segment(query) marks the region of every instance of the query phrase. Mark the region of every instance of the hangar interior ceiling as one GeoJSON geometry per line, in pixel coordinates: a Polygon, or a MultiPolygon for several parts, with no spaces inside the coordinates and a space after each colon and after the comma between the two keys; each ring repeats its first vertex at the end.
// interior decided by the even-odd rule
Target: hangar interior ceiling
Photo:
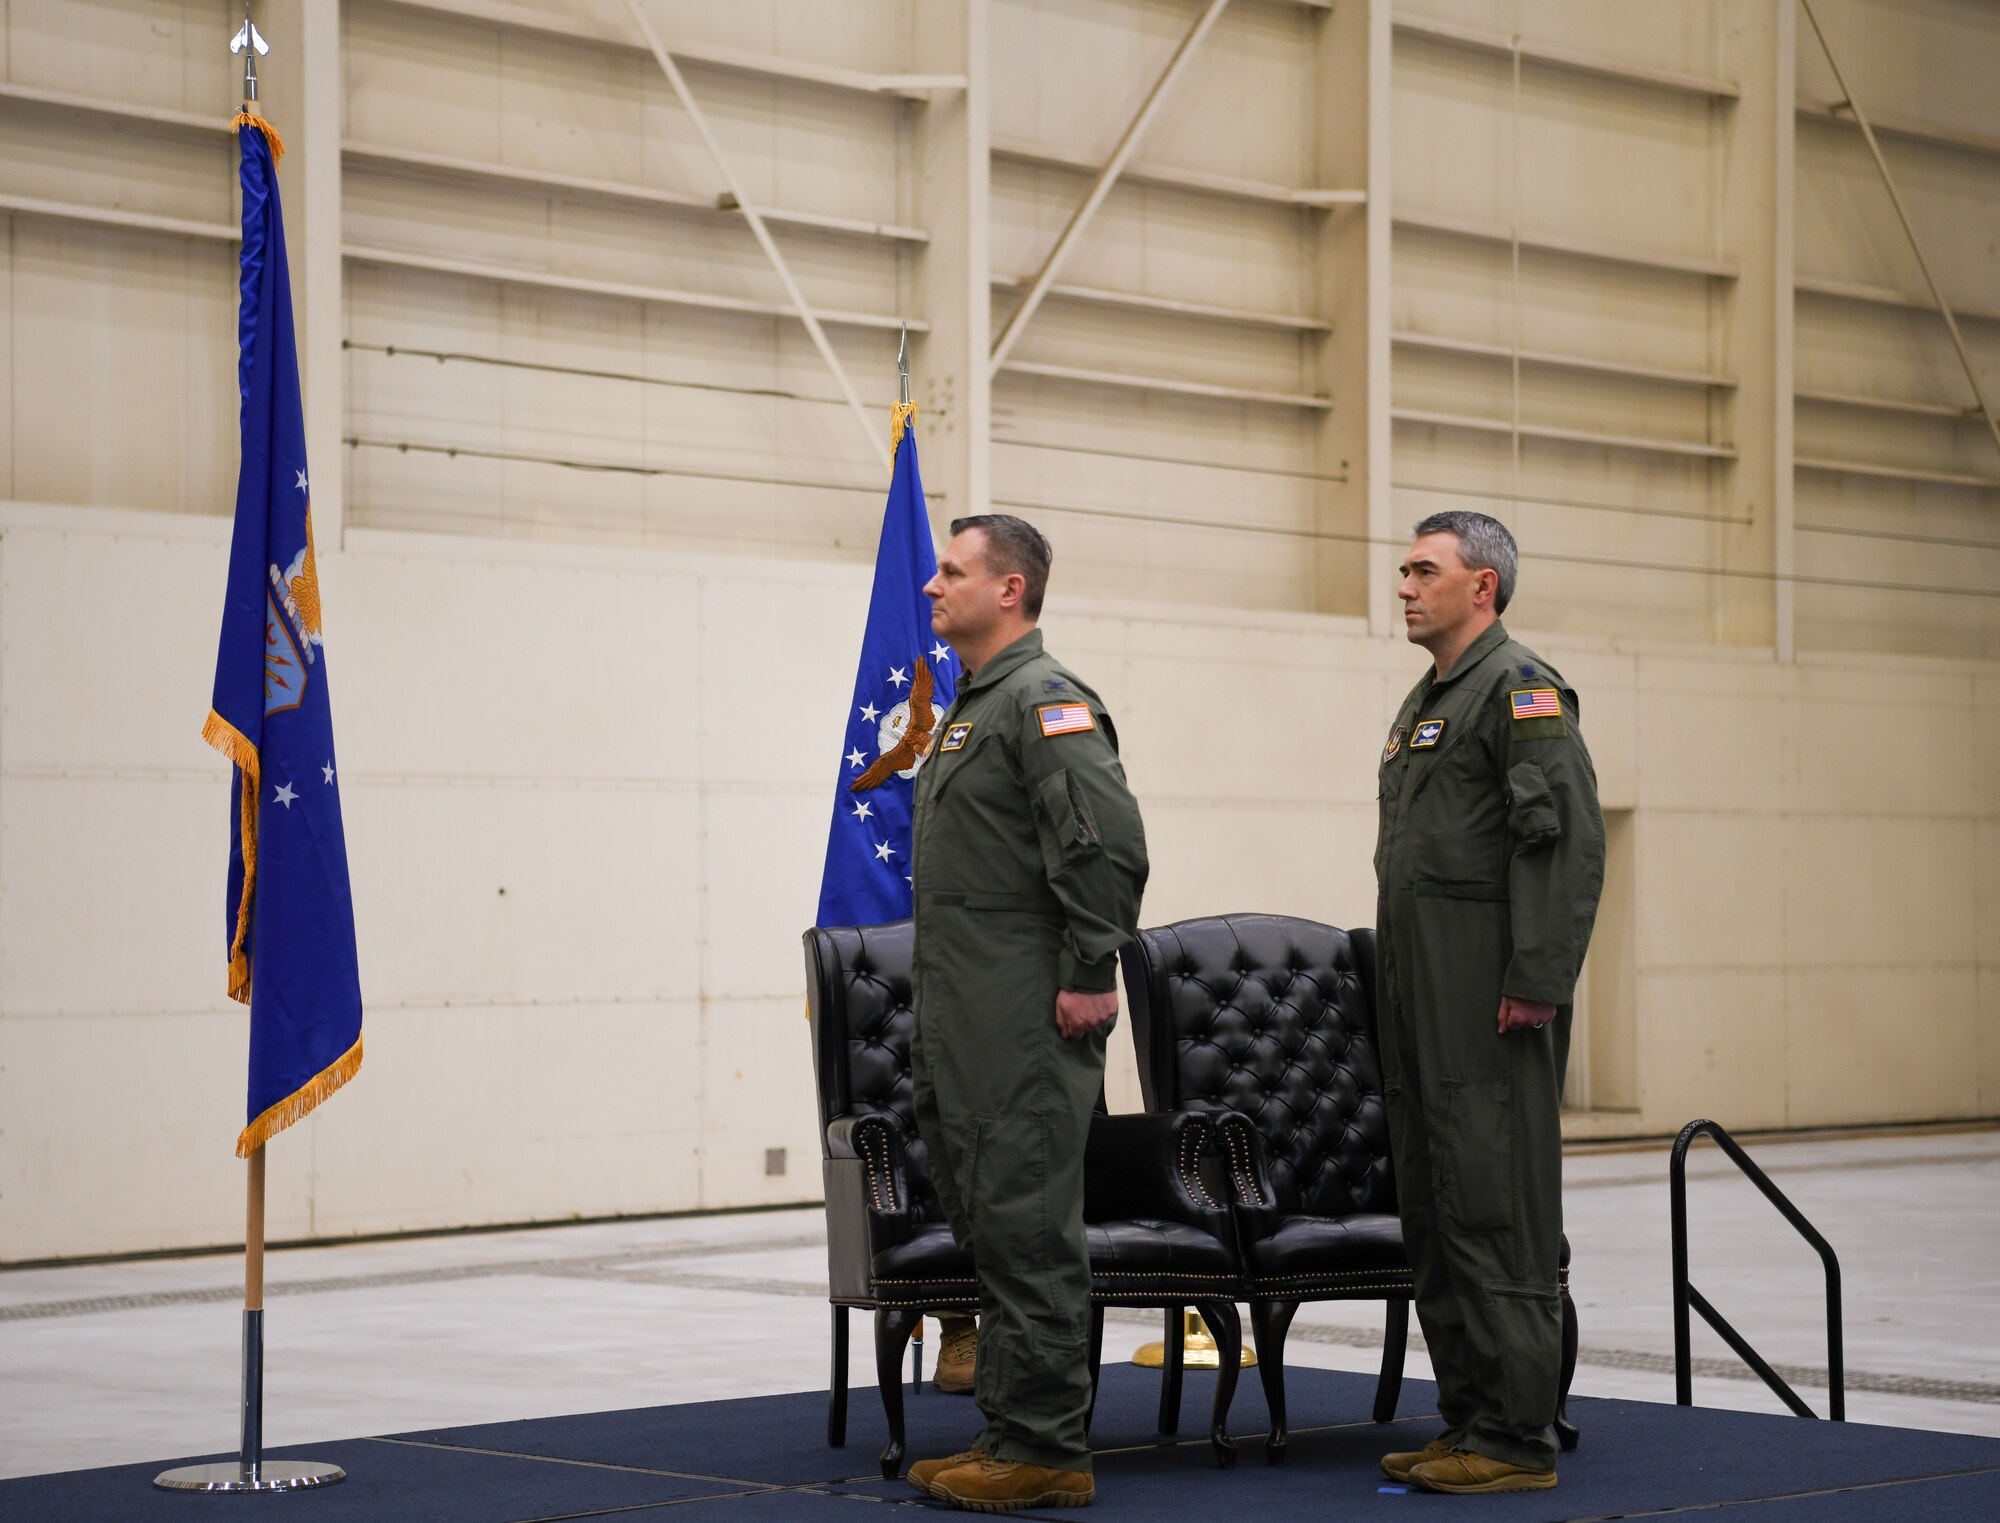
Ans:
{"type": "MultiPolygon", "coordinates": [[[[1774,0],[1406,0],[1233,0],[1194,50],[1123,172],[997,368],[991,347],[1204,5],[1196,0],[644,0],[746,195],[762,212],[859,395],[885,413],[899,323],[910,324],[927,478],[939,520],[990,504],[1042,517],[1060,538],[1070,592],[1348,615],[1388,628],[1396,547],[1412,518],[1447,505],[1491,508],[1514,524],[1527,552],[1533,626],[1565,633],[1798,649],[2000,655],[2000,456],[1804,12],[1774,0]]],[[[371,528],[860,559],[870,553],[882,487],[880,443],[860,430],[623,0],[269,0],[266,102],[298,147],[288,165],[320,515],[371,528]]],[[[232,502],[233,169],[229,0],[8,0],[0,43],[0,211],[8,225],[8,497],[223,514],[232,502]]],[[[1818,13],[1869,113],[1990,395],[2000,386],[2000,22],[1973,0],[1818,0],[1818,13]]]]}

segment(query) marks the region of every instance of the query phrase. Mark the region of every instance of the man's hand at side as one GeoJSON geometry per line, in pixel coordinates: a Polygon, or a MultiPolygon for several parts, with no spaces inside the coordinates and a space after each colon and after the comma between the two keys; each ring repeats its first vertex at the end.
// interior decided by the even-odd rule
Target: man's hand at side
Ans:
{"type": "Polygon", "coordinates": [[[1108,1026],[1118,1013],[1118,997],[1115,991],[1088,993],[1063,990],[1058,992],[1056,1008],[1056,1023],[1060,1034],[1066,1038],[1077,1038],[1108,1026]]]}
{"type": "Polygon", "coordinates": [[[1555,1017],[1557,1007],[1551,1003],[1539,1003],[1503,996],[1498,1017],[1498,1032],[1503,1035],[1517,1031],[1537,1029],[1550,1023],[1555,1017]]]}

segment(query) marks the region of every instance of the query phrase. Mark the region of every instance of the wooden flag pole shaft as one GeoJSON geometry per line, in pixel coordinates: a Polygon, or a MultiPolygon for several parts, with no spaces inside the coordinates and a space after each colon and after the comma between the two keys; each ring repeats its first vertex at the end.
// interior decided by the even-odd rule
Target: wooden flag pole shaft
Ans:
{"type": "Polygon", "coordinates": [[[262,1337],[266,1179],[266,1148],[260,1144],[249,1156],[247,1176],[245,1291],[242,1334],[242,1397],[240,1467],[245,1478],[254,1481],[260,1478],[262,1465],[262,1337]]]}
{"type": "Polygon", "coordinates": [[[247,1182],[245,1311],[260,1311],[263,1307],[263,1290],[266,1180],[266,1149],[261,1145],[252,1152],[248,1161],[247,1182]]]}

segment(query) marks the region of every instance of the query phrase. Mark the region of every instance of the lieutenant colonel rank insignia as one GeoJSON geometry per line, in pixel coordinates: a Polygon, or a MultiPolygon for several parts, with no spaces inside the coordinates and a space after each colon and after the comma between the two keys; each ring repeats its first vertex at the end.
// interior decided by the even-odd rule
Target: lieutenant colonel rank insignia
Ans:
{"type": "Polygon", "coordinates": [[[1382,762],[1384,766],[1400,752],[1405,733],[1405,727],[1399,724],[1393,727],[1382,755],[1382,762]]]}
{"type": "Polygon", "coordinates": [[[1439,744],[1445,729],[1446,721],[1440,718],[1425,721],[1417,725],[1411,735],[1410,744],[1412,749],[1433,748],[1439,744]]]}
{"type": "Polygon", "coordinates": [[[1096,728],[1091,709],[1087,703],[1060,703],[1041,705],[1037,711],[1042,733],[1045,737],[1091,730],[1096,728]]]}
{"type": "Polygon", "coordinates": [[[1552,687],[1513,691],[1510,695],[1511,715],[1515,721],[1554,717],[1559,719],[1562,713],[1558,691],[1552,687]]]}
{"type": "Polygon", "coordinates": [[[966,743],[973,725],[969,721],[949,726],[939,747],[940,752],[951,752],[963,748],[966,743]]]}

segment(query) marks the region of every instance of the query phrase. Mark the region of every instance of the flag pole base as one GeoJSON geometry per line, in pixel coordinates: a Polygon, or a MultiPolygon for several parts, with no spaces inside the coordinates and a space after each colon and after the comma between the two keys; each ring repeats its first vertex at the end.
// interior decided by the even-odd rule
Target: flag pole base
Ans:
{"type": "Polygon", "coordinates": [[[331,1485],[346,1479],[346,1471],[334,1464],[305,1460],[267,1460],[254,1467],[245,1467],[238,1460],[177,1467],[163,1472],[154,1478],[155,1487],[173,1491],[216,1492],[278,1492],[331,1485]]]}
{"type": "MultiPolygon", "coordinates": [[[[1189,1307],[1184,1320],[1182,1367],[1191,1370],[1215,1370],[1221,1367],[1220,1352],[1197,1311],[1189,1307]]],[[[1143,1368],[1163,1368],[1166,1362],[1166,1349],[1163,1341],[1155,1341],[1142,1345],[1133,1355],[1130,1363],[1143,1368]]],[[[1241,1367],[1248,1368],[1257,1365],[1257,1353],[1246,1343],[1241,1352],[1241,1367]]]]}

